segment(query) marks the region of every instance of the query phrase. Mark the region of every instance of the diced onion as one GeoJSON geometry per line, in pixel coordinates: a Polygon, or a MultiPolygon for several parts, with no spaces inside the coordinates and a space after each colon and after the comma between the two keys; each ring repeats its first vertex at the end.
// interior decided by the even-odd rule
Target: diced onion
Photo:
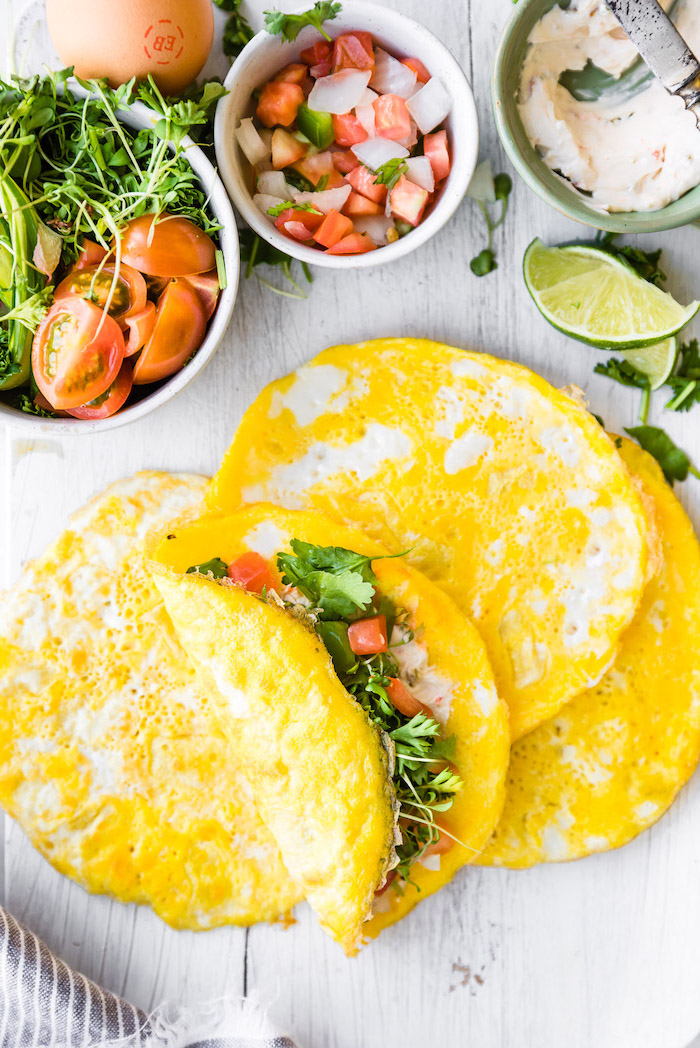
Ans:
{"type": "Polygon", "coordinates": [[[286,198],[268,194],[254,194],[253,201],[256,207],[264,214],[269,217],[268,212],[270,208],[275,207],[284,201],[286,198]]]}
{"type": "Polygon", "coordinates": [[[351,193],[351,185],[337,187],[332,189],[314,192],[294,192],[294,203],[309,203],[323,213],[327,214],[332,210],[341,211],[351,193]]]}
{"type": "Polygon", "coordinates": [[[316,80],[307,100],[307,104],[310,110],[340,115],[347,114],[360,104],[370,79],[371,71],[367,70],[343,69],[336,73],[316,80]]]}
{"type": "Polygon", "coordinates": [[[406,178],[413,183],[421,187],[429,192],[433,192],[435,187],[434,175],[429,158],[425,156],[408,157],[405,162],[407,166],[406,178]]]}
{"type": "Polygon", "coordinates": [[[236,138],[243,152],[250,163],[254,166],[270,159],[270,151],[263,141],[254,125],[252,118],[244,118],[235,132],[236,138]]]}
{"type": "Polygon", "coordinates": [[[382,49],[377,47],[375,51],[375,65],[370,84],[375,90],[382,94],[394,94],[407,99],[415,92],[417,77],[415,72],[382,49]]]}
{"type": "Polygon", "coordinates": [[[450,96],[438,78],[432,77],[424,86],[408,99],[407,106],[410,113],[422,134],[427,134],[445,120],[452,108],[452,102],[450,96]]]}
{"type": "Polygon", "coordinates": [[[392,220],[388,217],[380,215],[362,216],[353,219],[354,227],[354,231],[358,233],[367,233],[376,244],[380,245],[386,243],[386,235],[388,230],[393,224],[392,220]]]}
{"type": "Polygon", "coordinates": [[[398,158],[406,158],[409,154],[408,149],[389,139],[378,137],[368,139],[351,147],[351,150],[360,162],[375,172],[387,161],[398,158]]]}
{"type": "Polygon", "coordinates": [[[477,165],[466,193],[473,199],[485,203],[494,203],[496,198],[494,181],[491,164],[490,160],[486,159],[477,165]]]}
{"type": "Polygon", "coordinates": [[[272,195],[279,197],[283,200],[287,199],[291,199],[290,195],[293,191],[293,188],[289,186],[282,171],[267,171],[259,174],[257,181],[256,190],[258,194],[272,195]]]}
{"type": "Polygon", "coordinates": [[[367,133],[369,137],[374,137],[376,133],[375,111],[373,105],[371,104],[359,105],[355,108],[355,115],[360,123],[367,133]]]}
{"type": "Polygon", "coordinates": [[[370,105],[379,97],[378,93],[374,91],[370,88],[366,88],[364,93],[360,101],[359,105],[370,105]]]}

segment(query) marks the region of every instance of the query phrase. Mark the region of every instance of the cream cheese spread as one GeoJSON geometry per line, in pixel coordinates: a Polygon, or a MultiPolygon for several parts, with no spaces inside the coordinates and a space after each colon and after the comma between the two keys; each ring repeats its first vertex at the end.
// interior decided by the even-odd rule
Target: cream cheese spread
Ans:
{"type": "MultiPolygon", "coordinates": [[[[655,78],[632,98],[609,91],[598,101],[578,101],[558,80],[566,70],[583,70],[588,62],[617,78],[638,58],[636,50],[603,0],[572,0],[566,9],[556,4],[533,28],[520,79],[519,112],[529,139],[551,169],[568,179],[577,189],[590,194],[590,203],[604,211],[649,211],[664,207],[700,183],[700,135],[693,112],[686,111],[682,99],[670,95],[655,78]]],[[[700,0],[680,0],[673,17],[682,36],[697,54],[700,50],[700,0]]],[[[670,0],[662,0],[662,6],[668,9],[670,0]]]]}

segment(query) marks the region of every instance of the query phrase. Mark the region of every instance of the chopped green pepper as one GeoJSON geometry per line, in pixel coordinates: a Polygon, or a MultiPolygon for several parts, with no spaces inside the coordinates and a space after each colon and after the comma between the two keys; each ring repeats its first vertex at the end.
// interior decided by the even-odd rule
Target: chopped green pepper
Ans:
{"type": "Polygon", "coordinates": [[[348,624],[341,621],[318,621],[316,625],[316,631],[330,654],[336,671],[340,676],[349,672],[355,667],[357,660],[351,648],[348,638],[348,624]]]}
{"type": "Polygon", "coordinates": [[[297,128],[313,145],[320,149],[324,149],[331,145],[335,137],[332,115],[328,113],[311,110],[305,103],[299,107],[297,114],[297,128]]]}

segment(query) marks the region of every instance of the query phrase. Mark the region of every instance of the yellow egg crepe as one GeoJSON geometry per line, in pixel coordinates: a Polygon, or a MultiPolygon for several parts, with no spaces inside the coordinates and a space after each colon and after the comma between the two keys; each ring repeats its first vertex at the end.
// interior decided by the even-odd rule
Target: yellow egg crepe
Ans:
{"type": "Polygon", "coordinates": [[[615,664],[595,687],[576,698],[553,719],[513,746],[505,813],[481,862],[494,865],[525,868],[539,862],[569,860],[620,846],[654,823],[666,811],[695,768],[700,750],[700,672],[697,655],[700,632],[700,548],[690,523],[655,461],[637,446],[624,439],[621,446],[622,457],[642,483],[658,525],[661,538],[660,570],[647,585],[635,620],[624,635],[615,664]]]}
{"type": "Polygon", "coordinates": [[[633,618],[647,573],[646,523],[641,500],[610,438],[576,401],[520,365],[422,340],[389,339],[329,349],[293,374],[271,384],[248,410],[206,499],[211,510],[228,512],[243,504],[265,500],[290,508],[315,507],[361,527],[367,534],[394,549],[412,547],[409,560],[436,581],[474,621],[485,642],[501,697],[509,703],[512,735],[517,738],[557,712],[563,704],[600,677],[615,654],[620,634],[633,618]]]}
{"type": "Polygon", "coordinates": [[[109,894],[122,901],[146,903],[174,927],[199,928],[277,918],[297,902],[301,894],[287,874],[271,836],[257,816],[248,785],[196,687],[193,673],[143,561],[140,546],[147,533],[201,502],[206,481],[196,476],[146,472],[114,484],[73,517],[68,528],[24,573],[18,585],[0,601],[0,803],[18,821],[34,845],[58,869],[94,892],[109,894]]]}
{"type": "Polygon", "coordinates": [[[422,898],[437,890],[484,847],[500,815],[509,748],[506,707],[498,698],[483,645],[476,630],[445,594],[399,558],[372,561],[379,592],[408,613],[421,640],[392,649],[409,669],[414,690],[455,739],[454,765],[464,782],[452,806],[441,819],[441,826],[457,840],[443,855],[428,855],[411,866],[411,881],[401,893],[390,886],[373,898],[392,861],[395,825],[390,770],[378,732],[336,676],[331,659],[311,625],[237,587],[185,572],[214,558],[229,564],[253,551],[274,567],[277,553],[289,552],[291,539],[323,547],[339,547],[374,558],[387,552],[382,546],[320,514],[255,505],[232,515],[171,524],[154,553],[154,575],[184,647],[200,669],[209,690],[221,692],[221,724],[228,724],[233,749],[244,760],[260,813],[278,842],[286,864],[329,932],[352,953],[361,931],[371,936],[409,911],[422,898]],[[363,925],[372,908],[375,916],[363,925]]]}

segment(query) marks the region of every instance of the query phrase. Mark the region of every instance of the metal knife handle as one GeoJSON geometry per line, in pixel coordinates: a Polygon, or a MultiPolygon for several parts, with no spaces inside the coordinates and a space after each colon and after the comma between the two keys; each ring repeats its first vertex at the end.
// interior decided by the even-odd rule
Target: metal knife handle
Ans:
{"type": "Polygon", "coordinates": [[[657,0],[606,0],[607,5],[618,20],[650,68],[670,92],[682,96],[687,106],[695,104],[700,98],[700,64],[657,0]]]}

